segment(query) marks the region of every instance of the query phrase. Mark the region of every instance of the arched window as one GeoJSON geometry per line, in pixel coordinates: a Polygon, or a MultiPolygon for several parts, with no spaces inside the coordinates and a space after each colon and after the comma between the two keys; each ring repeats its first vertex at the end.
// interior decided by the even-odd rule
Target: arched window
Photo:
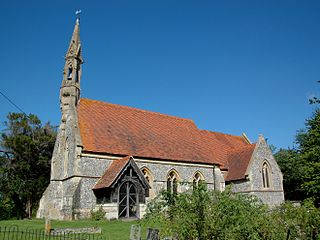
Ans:
{"type": "Polygon", "coordinates": [[[270,180],[271,174],[270,167],[268,163],[266,162],[264,162],[262,166],[262,176],[263,184],[263,188],[270,188],[271,186],[271,178],[270,180]]]}
{"type": "Polygon", "coordinates": [[[193,177],[193,187],[197,187],[199,184],[199,183],[204,181],[204,177],[203,176],[200,172],[196,172],[193,177]]]}
{"type": "Polygon", "coordinates": [[[151,170],[146,169],[148,168],[143,167],[141,170],[142,173],[149,184],[150,185],[151,185],[153,181],[153,177],[150,171],[151,170]]]}
{"type": "Polygon", "coordinates": [[[178,190],[177,192],[178,184],[178,177],[177,173],[173,170],[169,172],[167,179],[167,191],[173,194],[177,194],[178,190]]]}

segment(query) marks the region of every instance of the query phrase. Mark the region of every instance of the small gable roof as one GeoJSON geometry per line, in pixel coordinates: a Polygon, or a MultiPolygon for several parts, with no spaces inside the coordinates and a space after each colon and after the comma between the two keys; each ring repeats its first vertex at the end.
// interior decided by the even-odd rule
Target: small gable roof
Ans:
{"type": "Polygon", "coordinates": [[[120,173],[122,169],[126,166],[130,159],[130,155],[126,157],[118,160],[114,160],[111,164],[106,170],[102,177],[101,177],[97,183],[93,188],[94,189],[98,189],[103,188],[110,187],[112,183],[116,180],[120,173]]]}
{"type": "Polygon", "coordinates": [[[150,187],[148,183],[145,179],[144,177],[135,163],[133,158],[132,156],[129,156],[119,159],[113,161],[109,167],[108,167],[103,175],[96,184],[93,188],[93,190],[97,190],[98,189],[112,187],[115,182],[121,177],[121,174],[125,169],[127,165],[131,164],[145,187],[150,187]]]}
{"type": "Polygon", "coordinates": [[[231,181],[245,179],[247,169],[255,149],[256,144],[252,144],[241,148],[233,150],[229,155],[228,161],[226,165],[226,167],[228,170],[228,172],[225,180],[227,181],[231,181]]]}
{"type": "Polygon", "coordinates": [[[81,98],[77,107],[79,128],[84,152],[108,154],[174,161],[192,163],[215,164],[229,170],[240,167],[242,169],[246,168],[250,158],[250,151],[245,155],[240,153],[242,148],[253,146],[243,137],[197,129],[198,128],[192,120],[167,115],[99,101],[81,98]],[[245,161],[232,162],[236,157],[238,149],[241,156],[245,161]]]}

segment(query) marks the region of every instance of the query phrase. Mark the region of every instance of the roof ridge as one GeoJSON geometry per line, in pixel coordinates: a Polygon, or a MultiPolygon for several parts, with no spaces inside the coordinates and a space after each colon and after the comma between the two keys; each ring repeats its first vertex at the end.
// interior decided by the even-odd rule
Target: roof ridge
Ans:
{"type": "Polygon", "coordinates": [[[233,137],[237,137],[238,138],[243,139],[243,137],[238,135],[228,134],[230,133],[225,133],[214,131],[212,131],[204,129],[200,129],[198,130],[202,131],[214,134],[218,134],[225,135],[233,137]]]}
{"type": "Polygon", "coordinates": [[[235,153],[237,153],[239,151],[248,149],[253,147],[253,149],[256,145],[256,143],[252,143],[250,144],[246,144],[248,145],[241,146],[234,148],[231,149],[229,155],[235,153]]]}
{"type": "Polygon", "coordinates": [[[185,121],[185,122],[189,122],[192,123],[198,130],[198,128],[194,121],[191,119],[179,117],[157,112],[149,110],[140,109],[135,107],[128,106],[117,104],[106,102],[100,100],[96,100],[85,98],[80,98],[80,103],[82,99],[85,100],[94,101],[92,102],[97,102],[108,105],[111,105],[127,109],[131,109],[137,111],[147,113],[158,115],[166,117],[168,117],[185,121]]]}

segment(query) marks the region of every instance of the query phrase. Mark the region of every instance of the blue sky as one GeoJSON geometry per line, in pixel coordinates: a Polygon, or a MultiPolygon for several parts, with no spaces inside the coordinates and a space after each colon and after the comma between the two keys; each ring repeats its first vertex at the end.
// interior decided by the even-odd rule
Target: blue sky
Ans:
{"type": "MultiPolygon", "coordinates": [[[[304,127],[305,118],[309,118],[315,107],[308,104],[308,97],[320,94],[320,85],[315,82],[320,79],[320,1],[243,0],[209,1],[169,0],[155,1],[129,0],[91,1],[56,0],[46,1],[0,0],[0,58],[1,80],[0,91],[6,95],[27,113],[35,113],[44,122],[49,121],[54,125],[58,125],[60,120],[59,96],[64,60],[75,22],[75,10],[81,9],[81,37],[84,61],[81,88],[82,97],[120,104],[176,116],[193,119],[199,128],[214,131],[238,135],[245,132],[252,141],[256,141],[260,133],[268,138],[268,142],[279,148],[293,147],[296,131],[304,127]]],[[[0,122],[4,121],[8,113],[17,111],[7,100],[0,96],[0,122]]]]}

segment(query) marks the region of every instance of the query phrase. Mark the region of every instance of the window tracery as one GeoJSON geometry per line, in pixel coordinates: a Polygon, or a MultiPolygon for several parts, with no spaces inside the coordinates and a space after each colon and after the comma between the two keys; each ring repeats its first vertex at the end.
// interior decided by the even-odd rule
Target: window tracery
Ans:
{"type": "Polygon", "coordinates": [[[268,163],[266,162],[264,162],[262,166],[262,176],[263,184],[263,188],[270,188],[271,186],[271,178],[270,180],[271,174],[270,167],[268,163]]]}
{"type": "Polygon", "coordinates": [[[203,176],[200,172],[196,172],[193,177],[193,187],[197,187],[199,184],[200,183],[204,181],[204,177],[203,176]]]}
{"type": "Polygon", "coordinates": [[[173,194],[177,194],[178,186],[178,177],[177,173],[173,170],[169,172],[167,179],[167,191],[173,194]]]}
{"type": "Polygon", "coordinates": [[[144,167],[144,168],[141,169],[141,171],[148,183],[151,184],[153,180],[152,174],[151,173],[148,169],[144,167]]]}

